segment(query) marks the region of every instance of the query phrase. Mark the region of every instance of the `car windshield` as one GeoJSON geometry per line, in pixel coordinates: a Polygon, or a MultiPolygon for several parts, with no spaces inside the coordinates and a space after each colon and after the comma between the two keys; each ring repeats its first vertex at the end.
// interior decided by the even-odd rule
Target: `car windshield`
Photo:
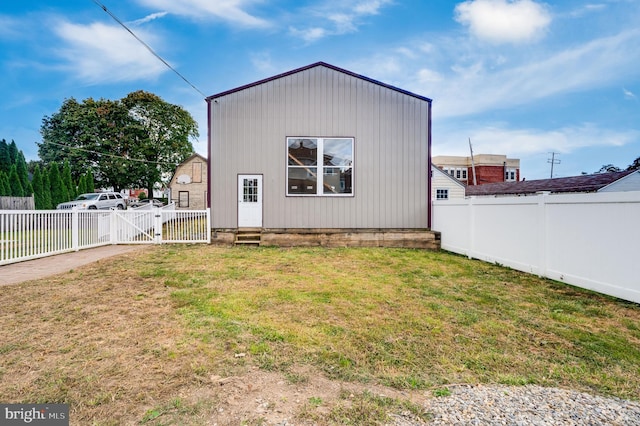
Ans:
{"type": "Polygon", "coordinates": [[[76,201],[87,200],[95,200],[100,195],[97,193],[90,193],[86,194],[82,194],[75,198],[76,201]]]}

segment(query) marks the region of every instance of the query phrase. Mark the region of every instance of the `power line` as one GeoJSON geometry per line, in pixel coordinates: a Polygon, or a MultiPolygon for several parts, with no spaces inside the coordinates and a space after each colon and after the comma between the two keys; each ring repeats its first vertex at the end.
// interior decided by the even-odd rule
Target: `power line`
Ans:
{"type": "Polygon", "coordinates": [[[158,54],[129,28],[116,16],[101,3],[97,0],[93,0],[96,4],[108,14],[119,24],[126,30],[139,42],[151,53],[158,59],[166,66],[183,80],[201,95],[206,98],[207,96],[185,77],[173,67],[158,54]]]}
{"type": "Polygon", "coordinates": [[[131,158],[123,156],[100,152],[86,149],[78,147],[74,147],[60,143],[49,141],[42,141],[45,143],[60,146],[70,150],[76,150],[94,154],[114,158],[130,161],[153,164],[164,164],[168,165],[177,166],[179,163],[165,162],[153,161],[142,159],[131,158]]]}

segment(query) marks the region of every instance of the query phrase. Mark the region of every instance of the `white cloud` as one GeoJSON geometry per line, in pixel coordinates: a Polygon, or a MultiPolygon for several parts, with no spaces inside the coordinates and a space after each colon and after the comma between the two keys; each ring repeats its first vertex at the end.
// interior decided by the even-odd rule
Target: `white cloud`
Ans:
{"type": "Polygon", "coordinates": [[[541,37],[551,22],[551,16],[545,5],[529,0],[469,0],[457,5],[455,9],[455,19],[460,23],[469,27],[471,34],[481,40],[496,44],[509,43],[520,43],[532,41],[541,37]]]}
{"type": "Polygon", "coordinates": [[[294,27],[290,27],[289,30],[290,34],[298,38],[302,39],[306,42],[310,43],[320,39],[327,35],[327,31],[323,28],[318,27],[314,27],[302,29],[298,29],[294,27]]]}
{"type": "Polygon", "coordinates": [[[628,99],[633,99],[633,100],[637,99],[637,97],[634,93],[630,91],[625,88],[623,88],[623,93],[625,98],[628,99]]]}
{"type": "MultiPolygon", "coordinates": [[[[57,36],[63,40],[64,46],[54,51],[67,62],[63,67],[67,71],[72,73],[85,82],[90,84],[137,80],[157,77],[168,69],[130,34],[119,26],[111,26],[100,23],[94,23],[87,25],[81,25],[62,21],[55,24],[53,28],[57,36]]],[[[160,42],[151,33],[138,29],[135,33],[149,45],[157,48],[160,42]]]]}
{"type": "Polygon", "coordinates": [[[443,81],[431,85],[427,80],[417,85],[413,82],[404,85],[439,101],[434,113],[442,117],[468,115],[525,104],[559,94],[603,87],[627,76],[635,76],[637,72],[637,65],[640,61],[640,51],[636,48],[640,43],[640,30],[633,30],[613,36],[597,39],[583,45],[561,51],[539,60],[534,60],[509,67],[505,66],[495,70],[487,68],[480,59],[468,65],[455,65],[451,67],[453,74],[444,75],[443,81]]]}
{"type": "Polygon", "coordinates": [[[583,16],[587,14],[597,12],[601,12],[608,7],[606,6],[608,5],[600,3],[601,4],[587,4],[577,9],[573,10],[570,14],[570,16],[575,18],[583,16]]]}
{"type": "Polygon", "coordinates": [[[361,15],[373,15],[378,14],[380,9],[391,1],[387,0],[371,0],[369,1],[363,1],[357,4],[356,5],[353,10],[356,14],[361,15]]]}
{"type": "Polygon", "coordinates": [[[529,127],[519,128],[503,123],[480,124],[468,123],[463,127],[458,123],[439,123],[439,125],[434,122],[433,139],[433,155],[470,156],[468,140],[472,141],[474,154],[500,154],[512,158],[521,159],[521,176],[531,179],[549,178],[549,165],[547,161],[550,152],[557,152],[556,158],[563,162],[554,172],[554,176],[570,176],[579,175],[582,171],[593,172],[603,164],[616,163],[615,153],[630,151],[634,152],[633,148],[640,136],[640,131],[636,130],[621,131],[614,129],[603,128],[591,123],[562,127],[546,130],[529,127]],[[589,153],[598,150],[612,154],[605,157],[595,157],[589,153]]]}
{"type": "Polygon", "coordinates": [[[20,21],[8,16],[0,15],[0,38],[13,38],[21,35],[24,30],[24,25],[20,21]]]}
{"type": "Polygon", "coordinates": [[[362,1],[352,5],[347,2],[330,2],[307,13],[311,15],[309,19],[302,17],[298,19],[305,20],[310,19],[317,24],[315,27],[301,29],[297,27],[290,27],[289,31],[292,36],[303,39],[305,42],[310,43],[325,37],[347,34],[357,32],[363,17],[377,15],[384,6],[391,4],[391,0],[371,0],[367,1],[362,1]]]}
{"type": "Polygon", "coordinates": [[[139,3],[149,7],[160,9],[168,12],[174,14],[202,20],[210,17],[247,27],[267,27],[271,25],[267,20],[257,17],[245,11],[256,0],[138,0],[139,3]]]}
{"type": "Polygon", "coordinates": [[[147,16],[143,18],[131,22],[132,25],[140,25],[163,17],[167,15],[169,13],[167,12],[157,12],[159,13],[154,13],[147,16]]]}
{"type": "Polygon", "coordinates": [[[439,82],[443,80],[443,76],[439,73],[435,71],[428,69],[424,68],[424,69],[419,70],[417,76],[418,80],[422,83],[430,83],[439,82]]]}
{"type": "Polygon", "coordinates": [[[468,138],[472,140],[474,153],[494,154],[499,153],[514,158],[553,151],[560,153],[567,154],[583,148],[592,147],[619,147],[634,143],[640,136],[640,131],[635,130],[621,131],[609,129],[602,129],[591,123],[584,123],[578,126],[570,126],[547,130],[528,128],[515,129],[501,123],[487,125],[470,125],[463,130],[445,128],[438,130],[434,137],[434,155],[468,155],[468,138]]]}

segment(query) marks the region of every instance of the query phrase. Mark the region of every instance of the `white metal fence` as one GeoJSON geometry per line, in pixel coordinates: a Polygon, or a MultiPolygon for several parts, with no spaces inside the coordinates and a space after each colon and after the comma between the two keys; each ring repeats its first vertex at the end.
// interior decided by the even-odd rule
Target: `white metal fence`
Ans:
{"type": "Polygon", "coordinates": [[[152,207],[136,209],[103,211],[79,210],[64,211],[58,210],[37,211],[31,210],[0,211],[0,265],[110,244],[149,244],[172,243],[210,243],[210,218],[208,210],[177,210],[171,205],[161,209],[152,207]]]}
{"type": "Polygon", "coordinates": [[[635,302],[640,304],[640,191],[628,192],[553,195],[543,194],[525,197],[471,198],[461,200],[433,201],[433,229],[441,232],[441,245],[443,249],[462,254],[485,261],[497,263],[520,270],[635,302]]]}

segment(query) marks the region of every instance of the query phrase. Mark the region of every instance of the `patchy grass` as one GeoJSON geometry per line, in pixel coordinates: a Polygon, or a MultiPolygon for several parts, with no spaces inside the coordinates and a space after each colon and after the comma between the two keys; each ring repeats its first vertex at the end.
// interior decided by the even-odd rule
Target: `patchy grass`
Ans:
{"type": "MultiPolygon", "coordinates": [[[[399,249],[247,248],[171,245],[152,247],[134,255],[106,260],[53,278],[3,288],[0,297],[0,395],[3,402],[55,402],[71,404],[71,416],[80,423],[115,424],[138,422],[149,424],[204,424],[219,402],[218,391],[204,392],[213,376],[226,377],[245,374],[253,367],[281,374],[287,386],[304,386],[310,378],[296,368],[305,365],[333,380],[366,385],[383,385],[406,391],[419,390],[445,397],[451,383],[534,384],[563,387],[637,400],[640,388],[640,306],[493,265],[446,253],[399,249]]],[[[307,399],[300,415],[315,422],[368,424],[403,402],[364,393],[332,404],[316,394],[307,399]]]]}

